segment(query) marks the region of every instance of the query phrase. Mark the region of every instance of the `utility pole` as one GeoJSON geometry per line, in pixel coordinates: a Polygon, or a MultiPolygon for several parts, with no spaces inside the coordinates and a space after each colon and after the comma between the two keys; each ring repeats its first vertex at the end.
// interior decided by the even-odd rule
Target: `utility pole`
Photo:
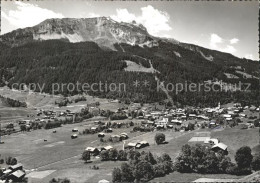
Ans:
{"type": "MultiPolygon", "coordinates": [[[[2,138],[1,140],[2,136],[1,123],[0,121],[0,144],[2,144],[2,140],[1,142],[2,138]]],[[[1,119],[1,114],[0,117],[1,119]]]]}
{"type": "Polygon", "coordinates": [[[1,140],[1,135],[2,131],[1,128],[1,121],[0,123],[0,145],[2,143],[1,140]]]}

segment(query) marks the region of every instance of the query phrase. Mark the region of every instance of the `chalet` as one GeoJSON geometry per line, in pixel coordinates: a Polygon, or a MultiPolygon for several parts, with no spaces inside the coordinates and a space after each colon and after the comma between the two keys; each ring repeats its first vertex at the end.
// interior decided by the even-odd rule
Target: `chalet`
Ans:
{"type": "Polygon", "coordinates": [[[21,170],[18,170],[12,173],[8,176],[8,179],[10,179],[14,182],[21,182],[22,180],[25,176],[25,172],[21,170]]]}
{"type": "Polygon", "coordinates": [[[120,137],[119,135],[112,135],[111,137],[113,142],[119,142],[121,138],[120,137]]]}
{"type": "Polygon", "coordinates": [[[99,150],[96,148],[92,147],[88,147],[84,150],[90,152],[91,155],[95,156],[99,154],[99,150]]]}
{"type": "Polygon", "coordinates": [[[71,139],[75,139],[79,136],[77,134],[73,134],[72,136],[71,134],[71,139]]]}
{"type": "Polygon", "coordinates": [[[231,118],[232,117],[231,114],[224,114],[223,117],[226,118],[231,118]]]}
{"type": "Polygon", "coordinates": [[[98,183],[109,183],[109,181],[104,179],[101,180],[100,179],[98,183]]]}
{"type": "Polygon", "coordinates": [[[232,118],[226,118],[226,121],[232,121],[232,118]]]}
{"type": "Polygon", "coordinates": [[[163,118],[161,119],[160,119],[157,121],[155,123],[156,126],[161,125],[166,126],[168,123],[168,118],[163,118]]]}
{"type": "Polygon", "coordinates": [[[202,115],[198,115],[197,118],[198,119],[208,120],[210,119],[206,116],[202,115]]]}
{"type": "Polygon", "coordinates": [[[181,125],[182,123],[182,121],[175,119],[170,122],[173,123],[177,125],[181,125]]]}
{"type": "Polygon", "coordinates": [[[143,148],[150,145],[149,144],[147,141],[141,141],[137,143],[135,147],[138,149],[143,148]]]}
{"type": "Polygon", "coordinates": [[[74,128],[73,130],[72,128],[72,132],[78,132],[78,129],[74,128]]]}
{"type": "Polygon", "coordinates": [[[99,133],[98,136],[99,137],[103,138],[104,136],[105,138],[105,134],[103,133],[99,133]]]}
{"type": "Polygon", "coordinates": [[[97,128],[98,127],[92,127],[89,129],[93,132],[96,132],[97,128]]]}
{"type": "Polygon", "coordinates": [[[226,155],[228,153],[227,149],[227,145],[226,145],[222,143],[217,143],[219,144],[215,144],[214,147],[213,145],[211,149],[216,152],[221,151],[223,151],[226,155]]]}
{"type": "Polygon", "coordinates": [[[172,129],[173,127],[173,125],[167,125],[167,128],[172,129]]]}
{"type": "Polygon", "coordinates": [[[8,169],[4,171],[3,172],[4,175],[8,175],[13,172],[11,169],[8,169]]]}
{"type": "Polygon", "coordinates": [[[101,151],[104,150],[108,150],[113,149],[113,147],[109,145],[110,146],[103,147],[102,146],[101,151]]]}
{"type": "Polygon", "coordinates": [[[247,115],[243,113],[241,113],[240,112],[239,117],[247,117],[247,115]]]}
{"type": "Polygon", "coordinates": [[[23,169],[23,165],[20,163],[17,164],[10,167],[8,168],[13,171],[19,170],[22,170],[23,169]]]}
{"type": "Polygon", "coordinates": [[[219,143],[219,140],[214,138],[208,138],[203,142],[207,144],[215,145],[219,143]]]}
{"type": "Polygon", "coordinates": [[[135,143],[131,142],[127,144],[127,148],[132,149],[130,148],[135,148],[137,144],[138,143],[135,143]]]}
{"type": "Polygon", "coordinates": [[[120,136],[122,140],[124,140],[128,139],[128,137],[127,133],[121,133],[120,136]]]}
{"type": "Polygon", "coordinates": [[[101,121],[94,121],[94,124],[99,125],[104,125],[105,123],[101,121]]]}
{"type": "Polygon", "coordinates": [[[108,133],[112,133],[113,132],[112,128],[107,128],[109,129],[106,129],[107,134],[108,133]]]}

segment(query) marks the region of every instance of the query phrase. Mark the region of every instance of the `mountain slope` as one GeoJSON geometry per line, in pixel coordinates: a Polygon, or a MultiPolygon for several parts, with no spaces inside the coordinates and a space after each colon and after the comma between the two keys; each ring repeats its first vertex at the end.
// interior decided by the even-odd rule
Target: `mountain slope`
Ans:
{"type": "Polygon", "coordinates": [[[143,26],[134,24],[120,23],[114,21],[108,18],[102,17],[103,18],[81,19],[50,19],[30,28],[20,29],[4,35],[0,37],[0,75],[2,79],[0,83],[3,87],[7,82],[10,87],[13,83],[37,83],[44,86],[44,91],[49,93],[76,94],[83,91],[69,91],[66,87],[62,90],[57,90],[53,91],[52,84],[71,83],[86,83],[91,84],[100,82],[109,84],[114,83],[125,83],[126,87],[126,91],[121,91],[119,87],[115,90],[109,89],[101,91],[89,91],[89,94],[109,98],[120,98],[125,101],[146,102],[162,101],[168,98],[168,100],[185,104],[194,105],[208,104],[215,105],[220,101],[224,103],[230,100],[238,100],[250,102],[256,102],[259,79],[258,63],[245,59],[241,59],[229,54],[204,48],[194,45],[182,43],[177,41],[164,38],[157,38],[149,35],[143,26]],[[221,80],[226,83],[248,82],[252,84],[250,89],[256,92],[238,92],[232,93],[223,91],[216,93],[212,92],[206,93],[202,91],[190,92],[183,91],[176,93],[176,88],[166,93],[158,88],[158,83],[164,82],[164,88],[170,84],[183,83],[203,83],[209,80],[213,82],[217,80],[221,80]],[[140,81],[138,88],[133,86],[133,81],[140,81]],[[144,80],[148,82],[148,87],[143,84],[144,80]],[[246,74],[247,78],[243,78],[246,74]]]}
{"type": "Polygon", "coordinates": [[[113,44],[118,42],[123,43],[127,43],[133,45],[137,44],[144,45],[151,45],[156,43],[152,37],[148,33],[145,27],[141,25],[125,23],[119,23],[109,18],[103,17],[97,18],[86,18],[76,19],[72,18],[58,19],[48,19],[37,25],[36,26],[23,29],[19,29],[5,35],[1,36],[2,42],[10,46],[17,46],[25,44],[29,42],[43,40],[58,39],[62,39],[73,43],[78,42],[92,41],[97,43],[100,47],[108,47],[113,49],[113,44]]]}

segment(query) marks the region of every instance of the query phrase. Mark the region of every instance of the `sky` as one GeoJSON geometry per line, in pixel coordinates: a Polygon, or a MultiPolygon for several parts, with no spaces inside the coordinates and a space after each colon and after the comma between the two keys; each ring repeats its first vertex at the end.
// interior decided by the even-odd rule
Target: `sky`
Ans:
{"type": "Polygon", "coordinates": [[[173,38],[181,42],[192,43],[207,48],[230,53],[238,57],[259,60],[258,47],[258,12],[259,10],[258,1],[239,1],[233,2],[225,1],[219,2],[215,1],[211,2],[205,1],[110,1],[64,0],[58,0],[54,1],[48,0],[32,0],[28,1],[1,1],[1,35],[19,28],[31,27],[43,21],[48,18],[84,18],[104,16],[110,17],[117,21],[130,22],[135,21],[144,25],[150,34],[156,36],[173,38]]]}

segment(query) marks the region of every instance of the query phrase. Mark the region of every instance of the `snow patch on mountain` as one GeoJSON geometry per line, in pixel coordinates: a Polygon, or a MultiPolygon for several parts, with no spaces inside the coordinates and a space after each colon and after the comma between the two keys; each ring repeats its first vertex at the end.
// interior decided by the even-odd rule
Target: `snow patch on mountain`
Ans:
{"type": "Polygon", "coordinates": [[[181,57],[180,53],[179,53],[175,51],[174,50],[174,54],[178,57],[181,57]]]}
{"type": "Polygon", "coordinates": [[[150,73],[154,73],[158,72],[158,73],[160,72],[153,68],[153,67],[150,61],[150,68],[147,68],[143,66],[132,61],[126,60],[124,60],[125,63],[126,61],[127,67],[123,69],[126,71],[131,72],[141,72],[150,73]]]}
{"type": "Polygon", "coordinates": [[[247,79],[250,78],[259,79],[259,77],[254,76],[245,72],[240,71],[236,70],[235,72],[242,75],[243,77],[247,79]]]}
{"type": "Polygon", "coordinates": [[[42,34],[34,34],[33,37],[34,40],[45,40],[62,39],[67,39],[72,43],[81,42],[85,41],[84,40],[81,36],[76,33],[72,34],[66,34],[62,32],[60,33],[62,34],[54,33],[48,34],[50,33],[42,34]]]}
{"type": "Polygon", "coordinates": [[[233,74],[228,73],[224,73],[227,78],[230,79],[239,79],[239,77],[233,74]]]}
{"type": "Polygon", "coordinates": [[[157,46],[159,46],[159,43],[156,41],[147,41],[141,44],[138,44],[139,46],[143,48],[145,46],[149,47],[149,48],[157,46]]]}
{"type": "Polygon", "coordinates": [[[200,56],[204,57],[204,58],[209,61],[213,61],[214,57],[213,59],[213,56],[209,55],[210,56],[203,55],[205,54],[201,51],[198,52],[202,55],[200,56]]]}

